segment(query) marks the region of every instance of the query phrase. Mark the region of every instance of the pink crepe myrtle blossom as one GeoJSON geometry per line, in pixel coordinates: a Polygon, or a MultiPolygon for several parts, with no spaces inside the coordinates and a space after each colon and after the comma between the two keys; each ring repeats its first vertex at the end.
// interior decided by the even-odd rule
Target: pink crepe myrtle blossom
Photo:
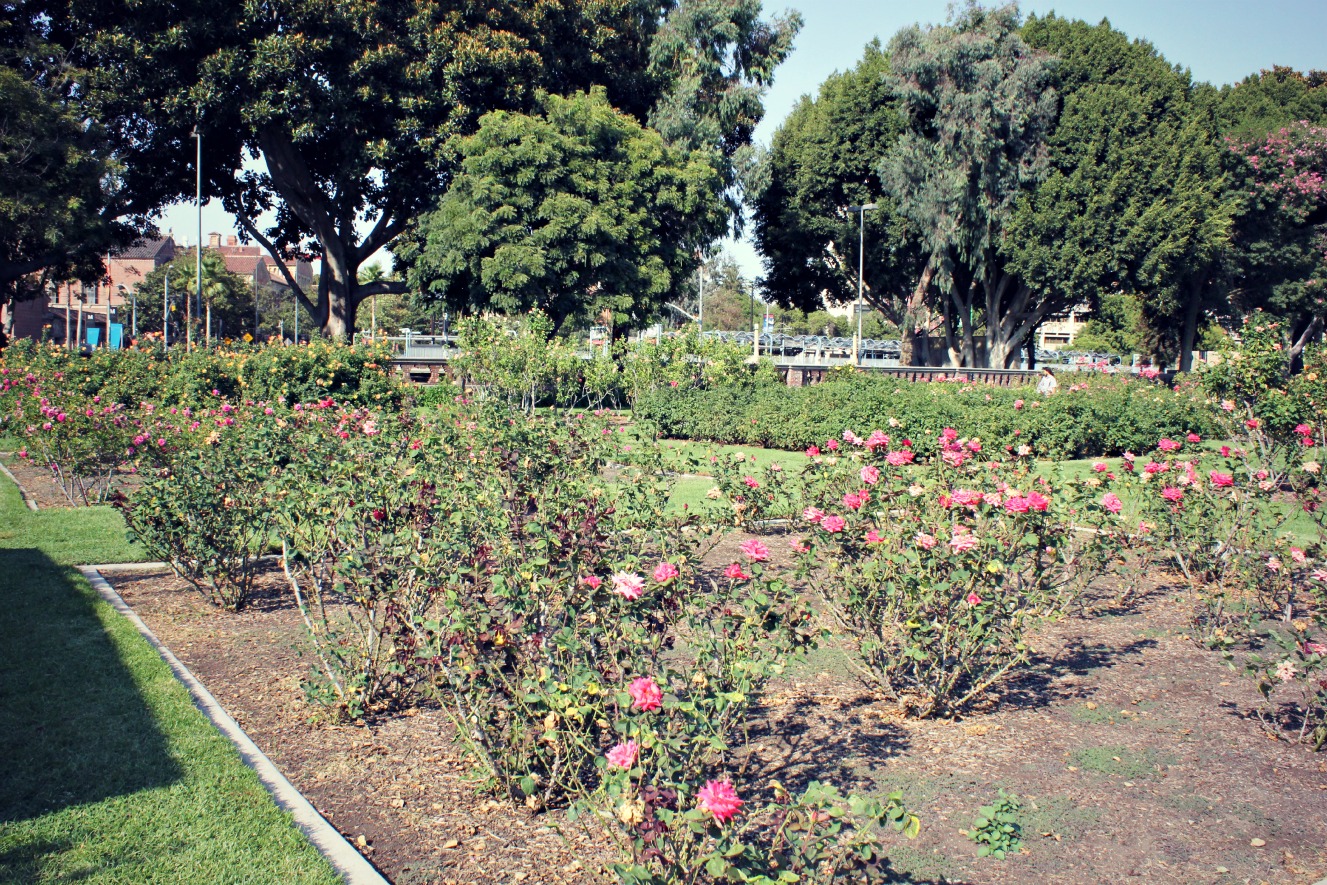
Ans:
{"type": "Polygon", "coordinates": [[[629,769],[634,766],[638,758],[640,746],[638,742],[633,740],[617,743],[605,756],[610,767],[624,769],[629,769]]]}
{"type": "Polygon", "coordinates": [[[1102,499],[1102,506],[1109,512],[1113,514],[1119,514],[1122,509],[1122,502],[1118,496],[1112,492],[1107,492],[1102,499]]]}
{"type": "Polygon", "coordinates": [[[757,538],[751,538],[740,545],[741,552],[753,561],[760,562],[766,561],[769,558],[770,552],[765,544],[757,538]]]}
{"type": "Polygon", "coordinates": [[[744,803],[738,796],[731,782],[720,780],[709,780],[698,792],[698,807],[710,813],[719,823],[725,823],[736,815],[744,803]]]}
{"type": "Polygon", "coordinates": [[[645,587],[645,581],[642,576],[630,573],[621,572],[613,574],[611,578],[613,592],[629,600],[636,600],[643,594],[645,587]]]}
{"type": "Polygon", "coordinates": [[[832,534],[841,532],[846,525],[846,521],[841,517],[834,515],[826,515],[820,522],[821,527],[827,532],[832,534]]]}
{"type": "Polygon", "coordinates": [[[752,576],[744,572],[740,563],[734,562],[724,570],[724,575],[731,580],[737,581],[750,579],[752,576]]]}
{"type": "Polygon", "coordinates": [[[652,576],[655,582],[661,584],[666,583],[679,576],[679,570],[675,565],[669,562],[660,562],[655,568],[652,576]]]}

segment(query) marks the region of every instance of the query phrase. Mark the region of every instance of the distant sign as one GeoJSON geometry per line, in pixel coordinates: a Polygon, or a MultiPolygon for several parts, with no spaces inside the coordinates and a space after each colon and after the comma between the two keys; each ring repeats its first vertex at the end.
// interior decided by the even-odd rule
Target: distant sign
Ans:
{"type": "Polygon", "coordinates": [[[98,327],[90,327],[86,329],[86,342],[90,347],[95,348],[99,346],[101,338],[101,329],[98,327]]]}
{"type": "Polygon", "coordinates": [[[108,347],[113,350],[118,350],[123,346],[124,332],[124,325],[120,323],[109,324],[108,333],[108,347]]]}
{"type": "Polygon", "coordinates": [[[775,323],[775,317],[771,314],[765,314],[762,333],[765,334],[773,334],[775,323]]]}

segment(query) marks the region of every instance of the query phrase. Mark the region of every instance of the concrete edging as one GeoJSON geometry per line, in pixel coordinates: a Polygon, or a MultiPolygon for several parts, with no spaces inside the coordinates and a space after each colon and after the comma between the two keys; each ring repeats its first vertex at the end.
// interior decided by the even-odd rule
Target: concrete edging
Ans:
{"type": "Polygon", "coordinates": [[[20,494],[21,498],[30,510],[36,512],[39,508],[35,500],[30,497],[23,486],[12,473],[5,464],[0,463],[0,469],[7,478],[14,483],[20,494]]]}
{"type": "MultiPolygon", "coordinates": [[[[145,623],[123,600],[99,572],[101,568],[118,569],[113,566],[79,566],[80,571],[102,598],[131,622],[169,666],[178,680],[188,689],[196,705],[219,731],[233,743],[245,764],[253,769],[278,806],[291,815],[296,825],[348,885],[390,885],[388,880],[346,840],[289,781],[179,659],[156,637],[145,623]]],[[[157,564],[124,564],[138,569],[157,564]]]]}

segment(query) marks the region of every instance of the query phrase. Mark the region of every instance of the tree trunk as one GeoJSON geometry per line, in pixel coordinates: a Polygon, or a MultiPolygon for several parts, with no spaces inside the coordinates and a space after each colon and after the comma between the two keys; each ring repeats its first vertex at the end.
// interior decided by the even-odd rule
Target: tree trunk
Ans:
{"type": "Polygon", "coordinates": [[[933,264],[928,263],[908,299],[900,327],[900,364],[905,365],[917,365],[917,352],[926,346],[922,339],[929,334],[926,324],[922,318],[927,293],[934,274],[933,264]]]}
{"type": "Polygon", "coordinates": [[[1198,320],[1201,313],[1201,307],[1203,283],[1201,279],[1195,279],[1191,286],[1189,301],[1186,305],[1180,342],[1179,371],[1183,373],[1192,372],[1193,353],[1196,337],[1198,320]]]}

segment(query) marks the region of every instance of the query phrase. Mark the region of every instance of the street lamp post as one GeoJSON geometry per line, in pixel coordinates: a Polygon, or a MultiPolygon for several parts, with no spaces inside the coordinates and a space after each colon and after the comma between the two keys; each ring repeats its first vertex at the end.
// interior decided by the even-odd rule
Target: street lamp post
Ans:
{"type": "MultiPolygon", "coordinates": [[[[196,297],[201,306],[202,271],[201,260],[202,220],[201,185],[201,133],[196,125],[191,133],[197,142],[196,159],[196,199],[197,221],[196,264],[196,297]]],[[[190,351],[192,346],[191,311],[189,300],[186,295],[186,351],[190,351]]]]}
{"type": "Polygon", "coordinates": [[[879,207],[874,203],[866,203],[861,205],[849,206],[847,211],[859,214],[859,268],[858,295],[856,305],[856,317],[857,321],[853,347],[853,366],[860,366],[861,360],[864,263],[864,222],[865,212],[879,207]]]}

